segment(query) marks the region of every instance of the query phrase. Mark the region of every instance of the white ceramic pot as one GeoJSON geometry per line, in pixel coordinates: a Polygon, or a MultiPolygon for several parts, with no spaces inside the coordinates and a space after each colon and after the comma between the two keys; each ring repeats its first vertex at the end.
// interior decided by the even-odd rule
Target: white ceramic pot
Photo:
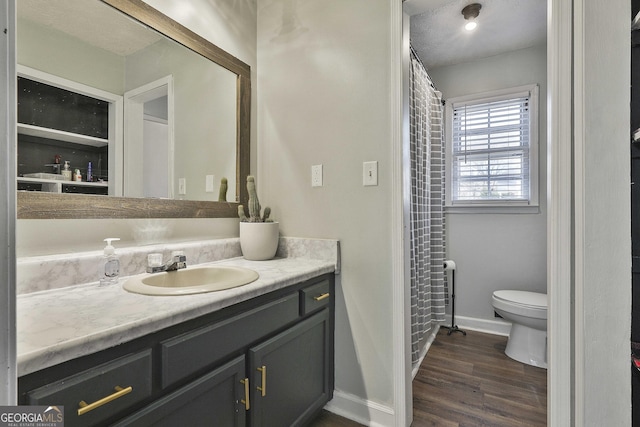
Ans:
{"type": "Polygon", "coordinates": [[[258,261],[272,259],[275,255],[278,247],[279,237],[279,222],[267,222],[263,223],[257,222],[240,222],[240,241],[242,253],[245,259],[258,261]]]}

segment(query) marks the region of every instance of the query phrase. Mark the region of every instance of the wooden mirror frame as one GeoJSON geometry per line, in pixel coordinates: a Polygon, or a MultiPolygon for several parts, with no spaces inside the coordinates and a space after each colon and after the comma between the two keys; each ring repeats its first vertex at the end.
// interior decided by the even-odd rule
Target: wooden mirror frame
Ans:
{"type": "Polygon", "coordinates": [[[73,194],[61,194],[26,191],[17,191],[17,219],[72,219],[127,218],[231,218],[238,217],[237,204],[246,203],[248,195],[244,182],[250,170],[250,145],[251,71],[250,66],[140,0],[101,0],[101,1],[230,71],[237,75],[236,180],[236,196],[240,202],[222,202],[120,197],[73,194]]]}

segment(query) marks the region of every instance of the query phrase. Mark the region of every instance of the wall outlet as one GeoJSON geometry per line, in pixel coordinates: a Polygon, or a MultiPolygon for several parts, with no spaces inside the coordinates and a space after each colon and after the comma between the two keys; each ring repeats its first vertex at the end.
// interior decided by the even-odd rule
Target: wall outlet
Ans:
{"type": "Polygon", "coordinates": [[[205,184],[205,192],[214,192],[214,187],[215,175],[206,175],[205,184]]]}
{"type": "Polygon", "coordinates": [[[311,183],[312,187],[319,187],[323,186],[323,165],[321,164],[319,165],[313,165],[311,171],[311,183]]]}
{"type": "Polygon", "coordinates": [[[363,163],[363,186],[378,186],[378,161],[369,161],[363,163]]]}
{"type": "Polygon", "coordinates": [[[179,178],[178,183],[178,194],[181,195],[186,195],[186,178],[179,178]]]}

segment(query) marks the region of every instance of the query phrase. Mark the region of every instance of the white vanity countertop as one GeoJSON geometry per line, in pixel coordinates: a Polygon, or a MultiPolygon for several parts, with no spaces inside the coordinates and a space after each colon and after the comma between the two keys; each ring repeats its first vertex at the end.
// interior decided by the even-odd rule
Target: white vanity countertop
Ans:
{"type": "Polygon", "coordinates": [[[23,375],[120,344],[159,330],[275,290],[280,289],[335,270],[336,264],[330,261],[304,258],[278,258],[268,261],[248,261],[242,258],[234,258],[208,264],[241,266],[257,271],[261,277],[248,285],[222,291],[182,296],[152,296],[135,294],[122,290],[123,277],[117,286],[100,287],[95,283],[20,295],[17,299],[17,351],[18,375],[23,375]]]}

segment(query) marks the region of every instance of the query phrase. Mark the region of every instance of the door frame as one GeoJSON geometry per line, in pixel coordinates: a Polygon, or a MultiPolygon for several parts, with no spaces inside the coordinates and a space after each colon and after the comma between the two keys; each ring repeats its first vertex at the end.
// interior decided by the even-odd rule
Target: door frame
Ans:
{"type": "MultiPolygon", "coordinates": [[[[124,137],[125,141],[143,141],[143,126],[144,116],[143,107],[144,103],[162,96],[166,95],[168,99],[167,133],[168,167],[166,172],[168,180],[167,198],[172,199],[174,195],[175,144],[174,119],[174,83],[172,74],[125,92],[124,97],[124,137]]],[[[124,144],[124,197],[144,197],[143,190],[143,182],[141,172],[144,163],[142,144],[124,144]],[[137,191],[139,188],[140,194],[136,191],[132,192],[132,185],[137,191]]]]}
{"type": "Polygon", "coordinates": [[[571,426],[574,401],[572,397],[574,374],[572,364],[574,359],[573,334],[572,282],[573,278],[572,252],[573,248],[573,116],[573,2],[564,0],[548,0],[547,41],[547,83],[548,87],[547,138],[547,271],[548,317],[547,422],[548,426],[571,426]]]}
{"type": "MultiPolygon", "coordinates": [[[[573,248],[573,156],[572,143],[559,143],[573,140],[573,36],[574,20],[582,21],[582,16],[574,16],[573,1],[559,0],[547,0],[548,139],[547,191],[548,205],[547,230],[547,275],[549,306],[548,313],[549,367],[548,372],[547,418],[549,426],[571,426],[573,411],[583,403],[572,400],[573,384],[580,384],[584,373],[573,370],[574,350],[573,313],[580,308],[572,306],[573,286],[568,286],[573,280],[572,252],[573,248]]],[[[392,29],[392,47],[398,47],[403,55],[392,54],[392,94],[392,107],[396,113],[392,116],[393,146],[393,160],[392,187],[403,190],[394,193],[392,217],[393,313],[394,330],[405,332],[394,336],[394,415],[398,426],[411,424],[413,407],[412,402],[410,348],[410,274],[407,266],[410,259],[408,244],[408,188],[403,170],[408,161],[405,150],[409,137],[407,106],[409,89],[397,84],[397,80],[402,81],[404,63],[409,54],[408,38],[402,16],[392,7],[391,21],[392,29]]]]}
{"type": "Polygon", "coordinates": [[[0,378],[0,405],[17,405],[16,321],[16,241],[15,236],[16,214],[16,146],[17,142],[16,131],[16,91],[15,28],[16,5],[14,0],[9,0],[0,3],[1,28],[5,28],[0,46],[0,73],[1,91],[6,95],[5,100],[0,107],[0,142],[4,155],[0,157],[0,191],[0,271],[2,275],[0,279],[0,311],[3,315],[0,321],[0,378]]]}

